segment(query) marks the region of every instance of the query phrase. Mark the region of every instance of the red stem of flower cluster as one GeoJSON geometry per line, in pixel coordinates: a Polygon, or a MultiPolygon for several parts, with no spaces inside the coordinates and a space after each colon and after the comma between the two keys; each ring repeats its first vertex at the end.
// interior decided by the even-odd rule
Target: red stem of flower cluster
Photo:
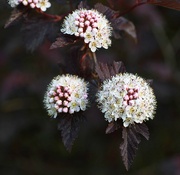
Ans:
{"type": "Polygon", "coordinates": [[[117,17],[123,16],[124,15],[131,11],[135,8],[141,5],[147,4],[144,2],[140,3],[139,0],[137,0],[135,5],[134,5],[125,11],[119,14],[117,17]]]}
{"type": "Polygon", "coordinates": [[[62,20],[63,16],[55,15],[45,13],[38,9],[36,11],[44,16],[48,18],[53,19],[54,22],[58,22],[58,21],[62,20]]]}

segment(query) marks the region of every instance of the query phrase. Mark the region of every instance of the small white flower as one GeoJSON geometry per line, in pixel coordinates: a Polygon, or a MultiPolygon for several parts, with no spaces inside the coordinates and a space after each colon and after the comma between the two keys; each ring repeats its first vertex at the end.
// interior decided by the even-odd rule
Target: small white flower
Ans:
{"type": "Polygon", "coordinates": [[[51,7],[51,3],[47,0],[39,0],[37,4],[36,3],[36,7],[42,10],[42,11],[46,11],[47,8],[51,7]]]}
{"type": "Polygon", "coordinates": [[[84,38],[84,42],[87,44],[89,44],[89,46],[92,52],[95,52],[97,49],[102,47],[107,49],[111,44],[110,39],[112,28],[110,25],[110,24],[103,14],[99,13],[97,10],[77,9],[79,10],[75,10],[72,14],[69,14],[65,19],[62,26],[61,32],[65,34],[73,35],[84,38]]]}
{"type": "Polygon", "coordinates": [[[88,101],[87,96],[88,98],[88,94],[87,92],[88,90],[87,83],[82,79],[72,75],[62,75],[54,78],[48,87],[44,99],[44,104],[46,109],[47,109],[49,116],[56,118],[59,112],[60,113],[68,113],[73,114],[74,112],[85,111],[87,107],[88,101]]]}
{"type": "Polygon", "coordinates": [[[124,127],[128,127],[131,124],[138,123],[142,123],[147,120],[155,118],[154,117],[156,106],[156,99],[152,89],[146,81],[142,78],[132,74],[125,73],[123,74],[119,74],[113,77],[109,80],[104,81],[100,91],[98,92],[97,97],[97,101],[102,112],[105,113],[104,117],[108,122],[117,121],[118,119],[122,119],[124,127]]]}
{"type": "Polygon", "coordinates": [[[19,1],[19,0],[8,0],[9,5],[13,8],[17,6],[17,4],[18,6],[20,2],[19,1]]]}
{"type": "Polygon", "coordinates": [[[94,40],[89,43],[89,47],[93,53],[94,52],[95,52],[97,48],[100,48],[101,46],[101,45],[98,41],[94,40]]]}

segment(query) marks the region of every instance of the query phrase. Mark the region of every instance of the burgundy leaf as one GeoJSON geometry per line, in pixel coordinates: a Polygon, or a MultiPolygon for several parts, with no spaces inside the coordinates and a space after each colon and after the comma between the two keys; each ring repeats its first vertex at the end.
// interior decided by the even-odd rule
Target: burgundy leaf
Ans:
{"type": "Polygon", "coordinates": [[[180,0],[149,0],[145,1],[143,0],[139,0],[138,4],[139,3],[141,3],[141,2],[146,3],[162,6],[168,8],[175,9],[176,10],[180,10],[180,0]]]}
{"type": "Polygon", "coordinates": [[[24,42],[25,42],[25,45],[28,50],[33,51],[46,39],[53,40],[51,39],[55,39],[56,35],[56,34],[58,30],[57,24],[50,20],[42,16],[35,16],[31,17],[25,18],[25,20],[23,24],[23,26],[21,30],[24,42]]]}
{"type": "Polygon", "coordinates": [[[89,9],[89,7],[86,2],[87,1],[82,2],[84,1],[81,1],[78,6],[78,9],[83,9],[81,8],[89,9]]]}
{"type": "Polygon", "coordinates": [[[137,37],[136,30],[134,24],[125,18],[123,17],[119,17],[115,19],[114,19],[111,21],[113,29],[113,36],[117,39],[121,38],[121,36],[120,32],[125,32],[125,34],[126,34],[132,38],[135,42],[137,41],[137,37]]]}
{"type": "Polygon", "coordinates": [[[94,4],[96,5],[94,6],[96,10],[97,10],[101,13],[105,15],[107,19],[111,21],[112,19],[116,17],[117,14],[118,16],[119,12],[117,11],[115,11],[106,6],[105,6],[100,3],[96,3],[98,4],[94,4]]]}
{"type": "Polygon", "coordinates": [[[20,8],[22,9],[18,8],[20,9],[14,8],[16,9],[13,9],[12,13],[11,11],[11,16],[10,17],[5,24],[4,28],[7,28],[8,27],[15,22],[21,19],[22,16],[26,13],[28,9],[26,8],[20,8]]]}
{"type": "Polygon", "coordinates": [[[112,77],[121,72],[121,73],[125,72],[125,68],[122,62],[115,62],[115,61],[110,65],[103,63],[97,63],[95,68],[96,72],[98,75],[101,81],[103,81],[112,77]]]}
{"type": "Polygon", "coordinates": [[[61,47],[63,47],[67,45],[75,43],[77,41],[72,37],[70,37],[66,35],[63,36],[62,34],[61,37],[60,35],[57,39],[56,37],[56,41],[53,43],[52,44],[50,48],[51,49],[55,49],[61,47]]]}
{"type": "Polygon", "coordinates": [[[120,123],[116,121],[117,122],[113,122],[109,123],[106,129],[106,132],[104,133],[109,134],[119,129],[120,127],[121,129],[121,123],[120,123]]]}
{"type": "Polygon", "coordinates": [[[144,136],[147,139],[149,139],[149,132],[147,126],[144,124],[133,124],[135,125],[131,125],[126,128],[127,127],[123,127],[122,135],[123,141],[120,146],[121,154],[123,161],[124,165],[128,171],[135,157],[136,153],[136,152],[138,149],[138,145],[141,141],[140,135],[144,136]]]}
{"type": "Polygon", "coordinates": [[[80,129],[80,125],[85,119],[85,118],[82,114],[78,113],[75,114],[71,115],[69,115],[59,116],[58,126],[58,130],[62,131],[61,132],[62,139],[63,143],[67,150],[68,151],[70,152],[72,148],[72,146],[75,140],[78,136],[79,130],[80,129]]]}

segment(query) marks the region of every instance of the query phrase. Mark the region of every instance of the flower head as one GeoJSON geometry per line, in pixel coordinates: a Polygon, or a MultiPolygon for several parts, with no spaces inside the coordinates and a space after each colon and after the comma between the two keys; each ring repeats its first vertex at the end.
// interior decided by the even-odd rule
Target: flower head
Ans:
{"type": "Polygon", "coordinates": [[[97,97],[97,101],[102,112],[105,113],[105,119],[109,122],[115,121],[122,118],[124,127],[126,127],[134,123],[141,123],[146,120],[153,119],[155,113],[156,105],[156,99],[152,89],[146,81],[142,78],[138,76],[131,74],[126,73],[122,74],[119,74],[104,82],[100,91],[98,92],[97,97]]]}
{"type": "Polygon", "coordinates": [[[29,6],[31,8],[37,8],[42,10],[43,11],[47,11],[45,10],[51,6],[51,2],[50,4],[49,0],[8,0],[8,4],[9,3],[11,7],[15,7],[21,3],[22,4],[25,6],[29,6]]]}
{"type": "Polygon", "coordinates": [[[85,43],[89,44],[89,48],[90,48],[92,52],[95,52],[97,48],[101,48],[102,47],[106,49],[111,45],[110,39],[112,28],[109,23],[105,16],[104,16],[96,10],[78,9],[79,10],[75,10],[72,14],[70,14],[66,17],[62,26],[61,32],[63,32],[65,34],[74,35],[78,37],[82,37],[83,38],[85,43]]]}
{"type": "Polygon", "coordinates": [[[83,79],[76,77],[78,76],[68,75],[62,75],[54,78],[48,87],[47,91],[44,98],[44,103],[45,107],[47,110],[49,115],[55,118],[56,118],[58,113],[68,113],[72,114],[75,112],[79,112],[80,110],[85,111],[87,107],[88,101],[87,97],[88,95],[87,90],[88,92],[87,84],[83,79]]]}

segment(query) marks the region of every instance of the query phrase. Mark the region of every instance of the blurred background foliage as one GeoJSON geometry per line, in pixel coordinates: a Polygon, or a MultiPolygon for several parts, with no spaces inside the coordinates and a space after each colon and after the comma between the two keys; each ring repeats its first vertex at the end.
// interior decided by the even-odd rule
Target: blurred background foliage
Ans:
{"type": "MultiPolygon", "coordinates": [[[[135,73],[147,79],[153,79],[153,86],[158,102],[157,114],[153,121],[147,122],[150,132],[150,141],[143,139],[134,162],[130,170],[127,173],[122,163],[119,151],[119,145],[121,141],[121,135],[120,130],[110,135],[105,135],[105,130],[107,123],[98,109],[94,106],[87,111],[87,121],[82,127],[78,139],[76,140],[71,154],[66,151],[61,141],[60,134],[57,130],[56,121],[49,119],[46,112],[43,107],[43,97],[47,86],[53,77],[61,73],[57,63],[66,64],[68,57],[69,47],[53,50],[49,50],[51,43],[45,40],[41,46],[34,52],[27,51],[24,46],[20,22],[4,30],[4,25],[10,15],[12,9],[7,4],[5,0],[1,0],[0,5],[0,175],[7,175],[78,175],[84,174],[89,175],[150,175],[154,174],[159,175],[180,175],[180,77],[180,11],[178,11],[150,5],[144,5],[136,8],[132,11],[124,16],[135,24],[139,41],[135,44],[132,40],[125,36],[120,40],[114,40],[111,48],[107,50],[100,49],[97,53],[98,60],[104,62],[112,62],[112,60],[123,61],[128,72],[135,73]]],[[[59,0],[59,4],[52,0],[52,7],[48,12],[54,14],[61,14],[68,11],[68,6],[59,0]]],[[[91,8],[98,1],[87,1],[91,8]]],[[[103,4],[108,5],[107,1],[102,1],[103,4]]],[[[121,9],[116,6],[116,10],[121,9]]]]}

